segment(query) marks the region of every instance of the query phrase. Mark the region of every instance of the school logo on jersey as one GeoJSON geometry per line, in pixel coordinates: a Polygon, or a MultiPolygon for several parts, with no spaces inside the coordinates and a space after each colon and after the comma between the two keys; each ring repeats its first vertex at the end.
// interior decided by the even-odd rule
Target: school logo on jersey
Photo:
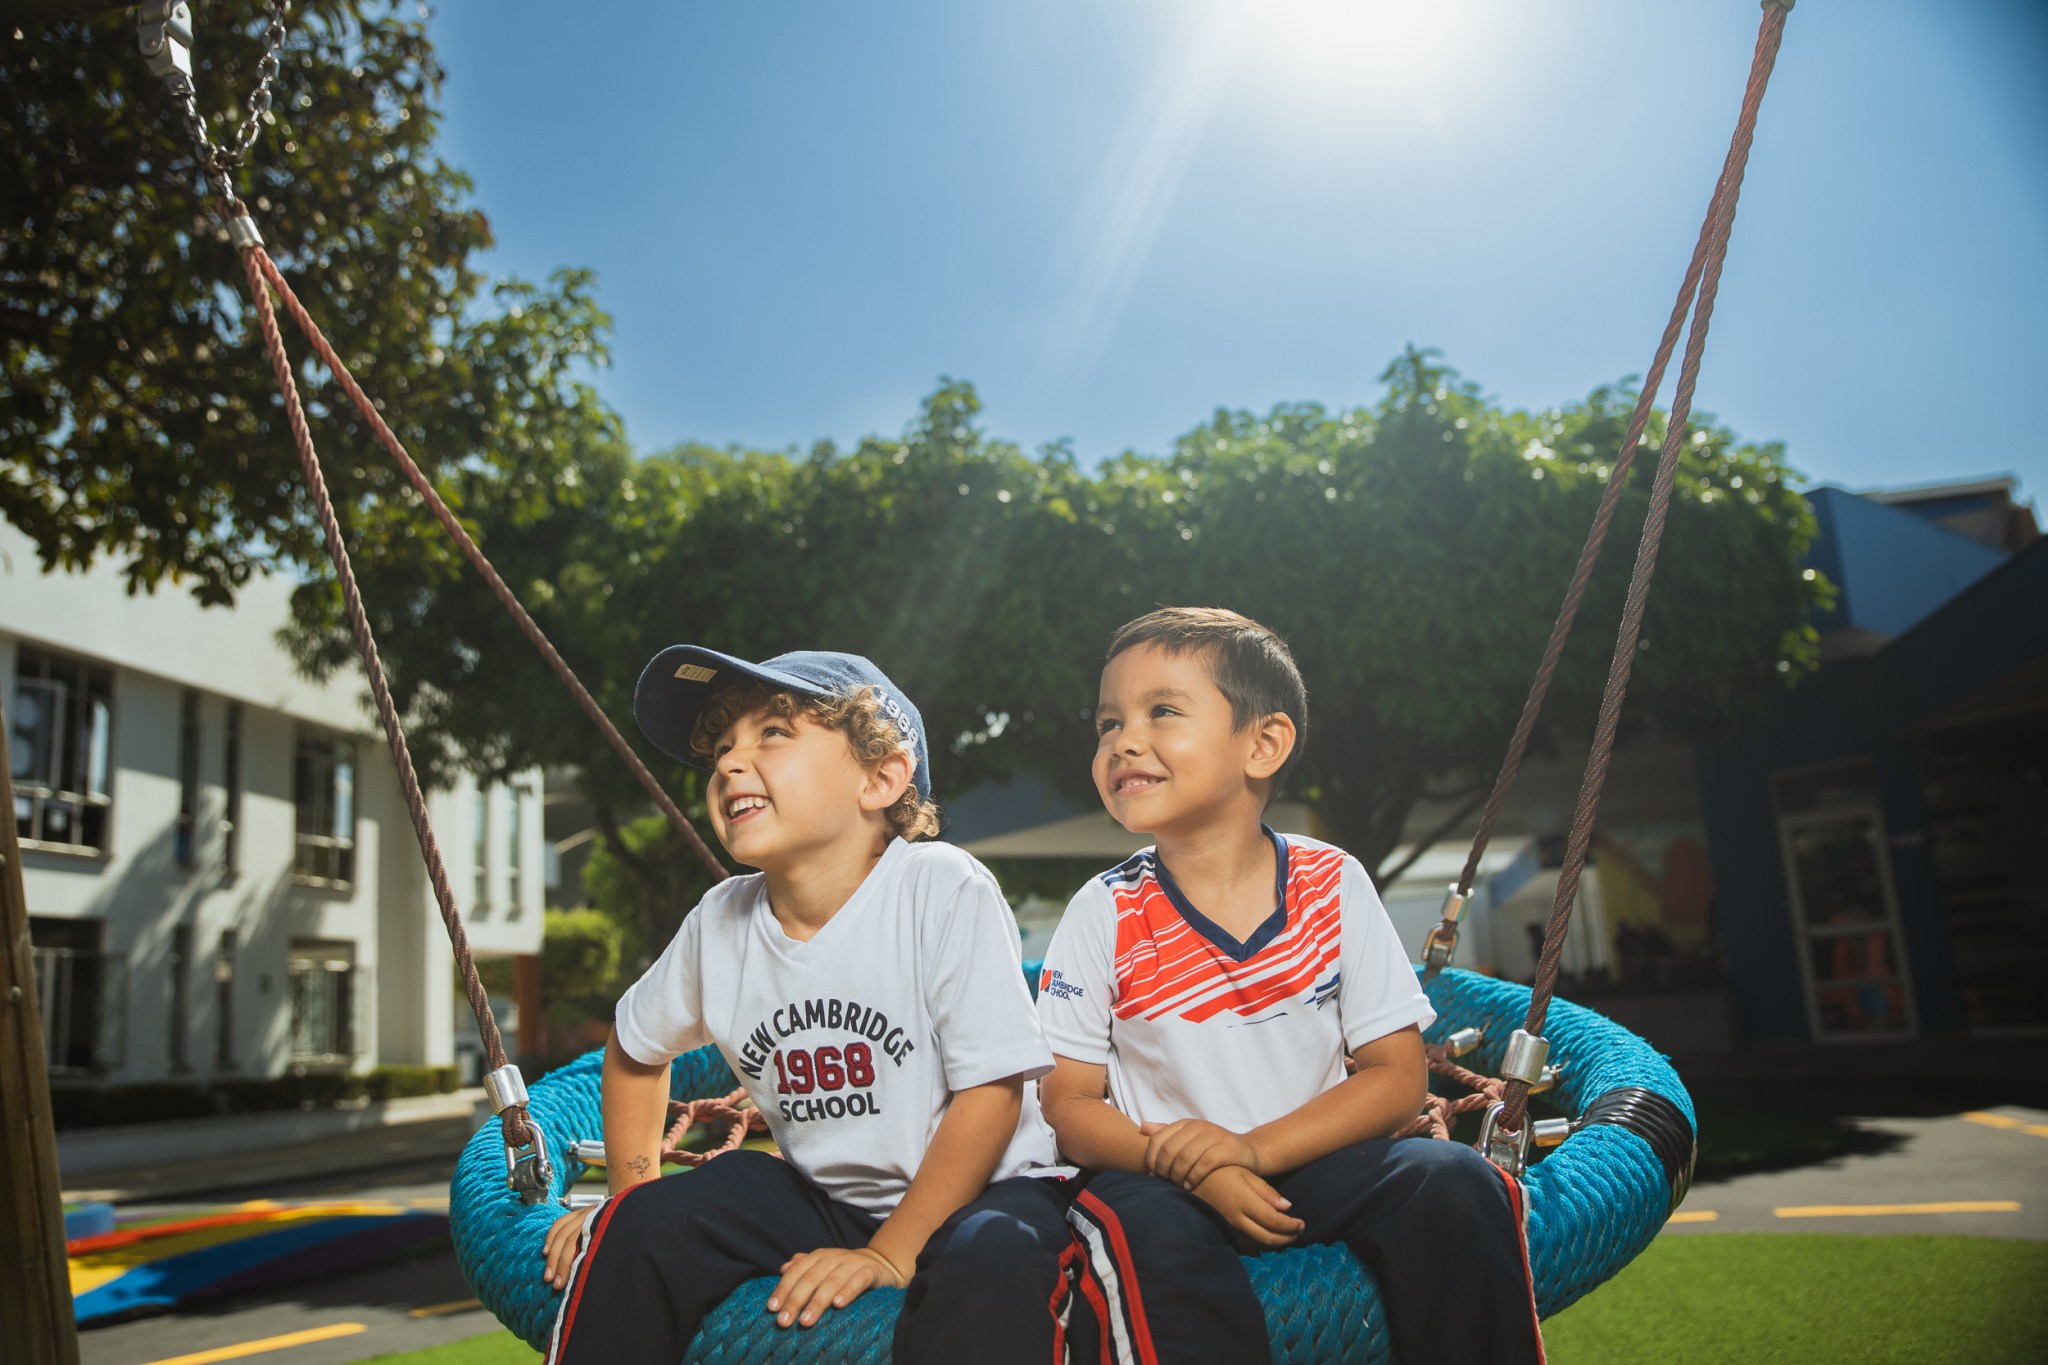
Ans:
{"type": "MultiPolygon", "coordinates": [[[[775,1109],[784,1123],[880,1115],[880,1063],[886,1059],[900,1068],[917,1044],[881,1010],[833,997],[816,997],[782,1005],[757,1024],[737,1049],[737,1068],[759,1087],[766,1088],[765,1071],[773,1066],[775,1109]]],[[[755,1094],[756,1103],[764,1110],[770,1109],[766,1096],[755,1094]]]]}
{"type": "Polygon", "coordinates": [[[1085,997],[1085,989],[1066,979],[1062,973],[1053,969],[1043,969],[1039,985],[1040,994],[1056,1000],[1079,999],[1085,997]]]}
{"type": "Polygon", "coordinates": [[[1339,983],[1342,851],[1289,845],[1285,893],[1286,926],[1242,961],[1193,927],[1180,913],[1159,878],[1156,854],[1141,853],[1102,878],[1112,895],[1116,911],[1115,1014],[1121,1018],[1176,1018],[1199,1023],[1226,1012],[1247,1018],[1293,1000],[1321,1006],[1334,996],[1339,983]]]}

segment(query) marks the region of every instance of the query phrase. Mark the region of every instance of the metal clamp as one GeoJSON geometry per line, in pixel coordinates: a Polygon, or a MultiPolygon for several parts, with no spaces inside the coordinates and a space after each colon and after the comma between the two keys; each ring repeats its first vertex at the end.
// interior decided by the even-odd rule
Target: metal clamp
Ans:
{"type": "Polygon", "coordinates": [[[1484,1114],[1476,1147],[1492,1163],[1510,1175],[1519,1177],[1526,1170],[1533,1131],[1537,1125],[1525,1119],[1520,1129],[1513,1132],[1504,1132],[1498,1127],[1505,1110],[1505,1103],[1496,1103],[1484,1114]]]}
{"type": "Polygon", "coordinates": [[[263,246],[263,240],[251,217],[244,211],[228,218],[226,226],[227,237],[231,245],[239,249],[263,246]]]}
{"type": "Polygon", "coordinates": [[[501,1114],[508,1108],[527,1104],[529,1095],[518,1065],[509,1063],[484,1074],[482,1082],[494,1112],[501,1114]]]}
{"type": "Polygon", "coordinates": [[[569,1159],[587,1166],[602,1167],[606,1165],[605,1145],[601,1139],[584,1139],[572,1142],[568,1145],[567,1154],[569,1159]]]}
{"type": "Polygon", "coordinates": [[[1459,926],[1472,899],[1472,893],[1461,890],[1457,883],[1452,883],[1448,888],[1441,912],[1439,924],[1432,927],[1425,941],[1423,953],[1424,964],[1432,970],[1441,970],[1451,965],[1455,952],[1459,934],[1459,926]]]}
{"type": "Polygon", "coordinates": [[[504,1148],[508,1187],[518,1193],[523,1203],[534,1204],[547,1200],[552,1187],[554,1171],[547,1152],[547,1143],[543,1128],[528,1114],[526,1121],[531,1133],[531,1142],[523,1148],[506,1139],[504,1148]]]}
{"type": "Polygon", "coordinates": [[[1447,1056],[1455,1058],[1464,1056],[1472,1052],[1484,1042],[1486,1030],[1482,1027],[1468,1027],[1452,1033],[1446,1040],[1444,1045],[1447,1056]]]}
{"type": "Polygon", "coordinates": [[[1533,1125],[1532,1140],[1536,1147],[1546,1149],[1560,1145],[1575,1131],[1573,1120],[1566,1118],[1537,1120],[1533,1125]]]}
{"type": "MultiPolygon", "coordinates": [[[[528,1205],[548,1198],[553,1182],[553,1167],[548,1155],[545,1133],[529,1112],[525,1118],[532,1140],[522,1147],[507,1139],[504,1145],[507,1182],[528,1205]]],[[[518,1065],[509,1063],[483,1076],[483,1085],[493,1109],[502,1119],[506,1109],[525,1106],[528,1102],[528,1092],[518,1065]]]]}
{"type": "Polygon", "coordinates": [[[1530,1094],[1546,1093],[1557,1085],[1565,1073],[1565,1067],[1560,1064],[1551,1064],[1543,1067],[1539,1077],[1529,1085],[1530,1094]]]}
{"type": "Polygon", "coordinates": [[[146,0],[139,8],[137,24],[138,45],[151,73],[170,85],[175,93],[192,89],[191,49],[194,37],[191,13],[184,0],[146,0]]]}
{"type": "Polygon", "coordinates": [[[1503,1079],[1518,1079],[1532,1086],[1542,1077],[1548,1057],[1549,1045],[1546,1039],[1519,1028],[1510,1035],[1499,1071],[1503,1079]]]}
{"type": "Polygon", "coordinates": [[[1450,966],[1454,957],[1458,938],[1456,927],[1439,924],[1429,930],[1423,949],[1423,960],[1425,965],[1434,970],[1441,970],[1450,966]]]}

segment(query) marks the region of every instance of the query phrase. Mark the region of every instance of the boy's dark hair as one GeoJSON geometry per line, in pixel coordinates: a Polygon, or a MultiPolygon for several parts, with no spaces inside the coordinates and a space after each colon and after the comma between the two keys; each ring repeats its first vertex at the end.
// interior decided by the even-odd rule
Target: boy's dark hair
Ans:
{"type": "Polygon", "coordinates": [[[1306,687],[1288,646],[1274,631],[1239,613],[1223,608],[1163,607],[1118,628],[1110,643],[1105,664],[1127,650],[1149,644],[1175,655],[1198,651],[1208,659],[1212,680],[1231,704],[1233,729],[1240,731],[1275,713],[1285,714],[1296,726],[1294,748],[1273,779],[1268,801],[1281,790],[1303,754],[1308,726],[1306,687]]]}

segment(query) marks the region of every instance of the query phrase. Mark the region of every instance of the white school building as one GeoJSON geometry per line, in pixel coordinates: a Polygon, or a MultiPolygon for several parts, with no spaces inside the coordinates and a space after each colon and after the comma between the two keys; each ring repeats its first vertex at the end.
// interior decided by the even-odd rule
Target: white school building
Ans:
{"type": "MultiPolygon", "coordinates": [[[[290,582],[272,577],[249,582],[232,609],[203,609],[178,585],[131,597],[113,562],[84,573],[44,574],[27,537],[0,523],[0,693],[47,1058],[55,1079],[114,1082],[267,1077],[304,1070],[363,1070],[379,1064],[447,1065],[475,1046],[449,948],[396,777],[359,668],[318,686],[297,674],[276,639],[289,617],[290,582]]],[[[538,954],[544,905],[541,776],[537,770],[481,787],[470,778],[429,796],[428,808],[473,946],[480,956],[538,954]]]]}

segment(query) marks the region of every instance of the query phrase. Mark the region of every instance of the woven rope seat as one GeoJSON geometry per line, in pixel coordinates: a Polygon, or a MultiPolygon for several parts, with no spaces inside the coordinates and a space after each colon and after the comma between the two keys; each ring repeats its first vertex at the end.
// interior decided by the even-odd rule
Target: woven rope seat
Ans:
{"type": "MultiPolygon", "coordinates": [[[[1574,1134],[1526,1173],[1529,1246],[1539,1308],[1544,1317],[1561,1310],[1613,1275],[1649,1244],[1685,1191],[1691,1171],[1695,1125],[1691,1101],[1667,1061],[1640,1037],[1594,1012],[1559,1000],[1551,1005],[1545,1032],[1564,1074],[1550,1098],[1560,1113],[1581,1121],[1574,1134]]],[[[552,1202],[526,1205],[506,1187],[503,1144],[495,1118],[474,1135],[460,1158],[451,1186],[450,1217],[458,1257],[480,1301],[516,1334],[540,1348],[552,1327],[559,1296],[541,1277],[544,1235],[562,1209],[552,1202]]],[[[1373,1277],[1342,1247],[1307,1247],[1251,1258],[1245,1263],[1265,1308],[1277,1365],[1384,1362],[1392,1360],[1385,1315],[1373,1277]]],[[[763,1277],[739,1288],[709,1317],[684,1359],[691,1365],[758,1365],[800,1361],[842,1365],[884,1365],[902,1292],[875,1290],[806,1331],[775,1329],[764,1305],[774,1280],[763,1277]]],[[[1452,969],[1430,981],[1426,989],[1439,1015],[1427,1038],[1438,1043],[1461,1027],[1484,1027],[1487,1041],[1461,1061],[1478,1071],[1494,1071],[1509,1034],[1524,1022],[1530,988],[1452,969]]],[[[531,1087],[531,1112],[545,1131],[559,1194],[584,1168],[568,1156],[569,1142],[600,1137],[600,1053],[593,1052],[543,1077],[531,1087]]],[[[672,1069],[671,1097],[687,1100],[729,1093],[736,1079],[714,1048],[678,1057],[672,1069]]]]}

